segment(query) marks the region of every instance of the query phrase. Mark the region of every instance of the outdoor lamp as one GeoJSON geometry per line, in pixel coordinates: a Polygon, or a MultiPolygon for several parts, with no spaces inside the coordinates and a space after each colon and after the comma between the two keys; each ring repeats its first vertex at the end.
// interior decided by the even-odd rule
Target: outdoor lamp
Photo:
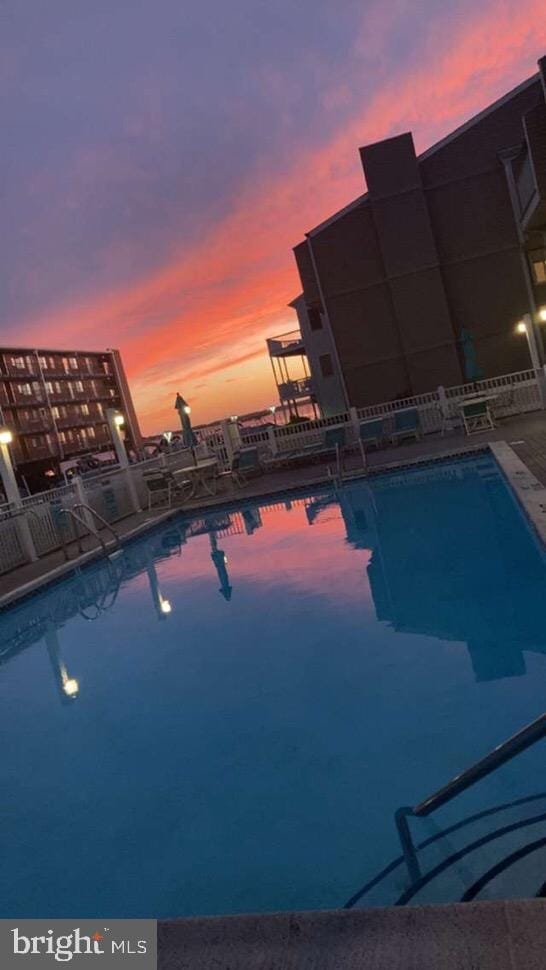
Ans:
{"type": "Polygon", "coordinates": [[[8,445],[12,443],[13,439],[13,435],[11,431],[7,428],[0,428],[0,444],[8,445]]]}
{"type": "Polygon", "coordinates": [[[525,322],[521,321],[517,323],[516,328],[516,332],[520,334],[524,334],[527,332],[527,328],[525,322]]]}
{"type": "Polygon", "coordinates": [[[276,412],[276,407],[277,406],[273,405],[269,407],[269,411],[273,414],[276,412]]]}
{"type": "Polygon", "coordinates": [[[69,697],[76,697],[79,692],[79,683],[77,679],[73,678],[67,678],[63,683],[62,688],[65,694],[69,697]]]}
{"type": "Polygon", "coordinates": [[[544,307],[539,308],[538,315],[539,318],[541,322],[546,322],[546,306],[542,306],[544,307]]]}
{"type": "Polygon", "coordinates": [[[191,412],[191,408],[187,403],[183,408],[185,414],[189,415],[191,412]]]}
{"type": "Polygon", "coordinates": [[[161,598],[160,601],[160,609],[162,613],[167,614],[172,613],[172,607],[169,600],[161,598]]]}
{"type": "Polygon", "coordinates": [[[125,422],[125,418],[124,415],[120,414],[116,414],[115,416],[114,414],[114,421],[115,425],[119,427],[123,426],[125,422]]]}
{"type": "Polygon", "coordinates": [[[231,415],[230,420],[233,423],[237,422],[238,418],[238,415],[231,415]]]}

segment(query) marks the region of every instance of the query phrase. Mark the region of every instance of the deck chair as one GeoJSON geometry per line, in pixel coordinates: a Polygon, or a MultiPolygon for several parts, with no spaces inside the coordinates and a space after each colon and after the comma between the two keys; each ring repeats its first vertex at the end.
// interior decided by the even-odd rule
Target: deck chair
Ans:
{"type": "Polygon", "coordinates": [[[417,441],[421,436],[419,420],[419,414],[417,408],[394,412],[394,427],[391,433],[391,442],[396,445],[401,438],[414,437],[417,441]]]}
{"type": "Polygon", "coordinates": [[[234,456],[231,470],[232,478],[237,485],[242,486],[247,482],[249,478],[263,473],[263,468],[256,445],[249,447],[240,449],[234,456]]]}
{"type": "Polygon", "coordinates": [[[358,443],[362,459],[363,466],[366,466],[366,447],[373,444],[377,449],[384,436],[383,419],[372,419],[360,423],[359,428],[359,434],[358,443]]]}
{"type": "Polygon", "coordinates": [[[145,473],[143,477],[143,483],[146,487],[148,498],[148,512],[156,504],[155,499],[159,500],[157,504],[167,504],[170,509],[172,501],[173,484],[169,477],[165,475],[163,471],[155,471],[153,472],[145,473]]]}
{"type": "Polygon", "coordinates": [[[466,435],[470,435],[487,430],[494,429],[495,426],[491,415],[487,401],[469,402],[462,405],[462,414],[466,435]]]}

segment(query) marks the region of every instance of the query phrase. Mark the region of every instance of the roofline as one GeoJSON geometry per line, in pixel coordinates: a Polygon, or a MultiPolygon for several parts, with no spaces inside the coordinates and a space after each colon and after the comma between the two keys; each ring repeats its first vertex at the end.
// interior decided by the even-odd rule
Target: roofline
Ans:
{"type": "Polygon", "coordinates": [[[0,354],[5,353],[17,352],[33,353],[74,354],[84,356],[113,355],[117,350],[114,348],[108,348],[101,350],[86,350],[74,348],[56,347],[45,347],[38,345],[25,346],[21,344],[13,345],[6,345],[0,344],[0,354]]]}
{"type": "MultiPolygon", "coordinates": [[[[476,124],[520,93],[541,79],[540,71],[522,82],[478,113],[459,126],[439,141],[417,156],[418,163],[425,160],[441,149],[476,124]]],[[[354,200],[309,231],[304,234],[306,238],[312,237],[367,200],[368,192],[354,200]]],[[[384,141],[389,139],[380,139],[384,141]]]]}
{"type": "Polygon", "coordinates": [[[525,90],[538,80],[539,82],[541,76],[539,72],[536,73],[499,98],[477,114],[473,116],[436,143],[416,157],[419,162],[426,159],[489,115],[517,95],[525,90]]]}

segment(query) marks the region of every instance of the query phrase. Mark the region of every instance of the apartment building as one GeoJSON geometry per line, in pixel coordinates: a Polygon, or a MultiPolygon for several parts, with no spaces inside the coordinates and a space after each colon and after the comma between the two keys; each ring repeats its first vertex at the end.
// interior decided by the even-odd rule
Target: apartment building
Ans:
{"type": "Polygon", "coordinates": [[[127,446],[139,452],[142,440],[120,354],[117,350],[93,351],[0,347],[0,422],[14,433],[12,452],[19,476],[23,476],[33,491],[47,483],[46,473],[58,473],[61,462],[84,454],[110,450],[112,444],[106,414],[108,408],[118,409],[124,414],[127,446]]]}
{"type": "Polygon", "coordinates": [[[310,231],[294,250],[303,294],[295,302],[312,388],[325,415],[353,406],[361,407],[433,390],[439,385],[463,384],[472,369],[488,377],[531,367],[527,343],[514,330],[524,314],[531,315],[540,358],[545,359],[540,310],[546,306],[546,58],[541,58],[537,73],[418,156],[409,132],[360,148],[367,191],[310,231]]]}

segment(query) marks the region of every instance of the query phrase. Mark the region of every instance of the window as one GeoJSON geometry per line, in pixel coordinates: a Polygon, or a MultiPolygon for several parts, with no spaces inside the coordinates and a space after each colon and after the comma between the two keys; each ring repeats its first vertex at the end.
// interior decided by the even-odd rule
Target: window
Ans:
{"type": "Polygon", "coordinates": [[[322,377],[326,378],[334,374],[334,370],[332,362],[331,354],[324,354],[319,356],[319,363],[321,371],[322,377]]]}
{"type": "Polygon", "coordinates": [[[12,357],[12,365],[18,369],[26,369],[26,359],[22,356],[12,357]]]}
{"type": "Polygon", "coordinates": [[[312,331],[316,331],[322,329],[323,325],[322,320],[322,316],[319,307],[309,307],[307,311],[310,327],[312,331]]]}
{"type": "Polygon", "coordinates": [[[69,364],[71,369],[78,369],[78,363],[76,358],[75,357],[71,357],[70,359],[69,357],[69,364]]]}
{"type": "Polygon", "coordinates": [[[93,426],[89,426],[86,430],[87,434],[90,439],[94,439],[96,436],[95,429],[93,426]]]}
{"type": "Polygon", "coordinates": [[[87,403],[83,403],[80,407],[80,410],[81,414],[85,415],[89,415],[89,406],[87,403]]]}
{"type": "Polygon", "coordinates": [[[59,419],[60,418],[60,414],[59,407],[55,406],[52,409],[52,414],[55,419],[59,419]]]}
{"type": "Polygon", "coordinates": [[[53,392],[53,384],[50,382],[46,382],[46,390],[48,394],[52,394],[53,392]]]}
{"type": "Polygon", "coordinates": [[[81,393],[84,391],[84,387],[83,382],[80,380],[75,382],[74,386],[77,392],[81,393]]]}
{"type": "Polygon", "coordinates": [[[22,395],[29,396],[32,394],[32,388],[29,382],[24,384],[20,384],[19,386],[19,390],[22,395]]]}

